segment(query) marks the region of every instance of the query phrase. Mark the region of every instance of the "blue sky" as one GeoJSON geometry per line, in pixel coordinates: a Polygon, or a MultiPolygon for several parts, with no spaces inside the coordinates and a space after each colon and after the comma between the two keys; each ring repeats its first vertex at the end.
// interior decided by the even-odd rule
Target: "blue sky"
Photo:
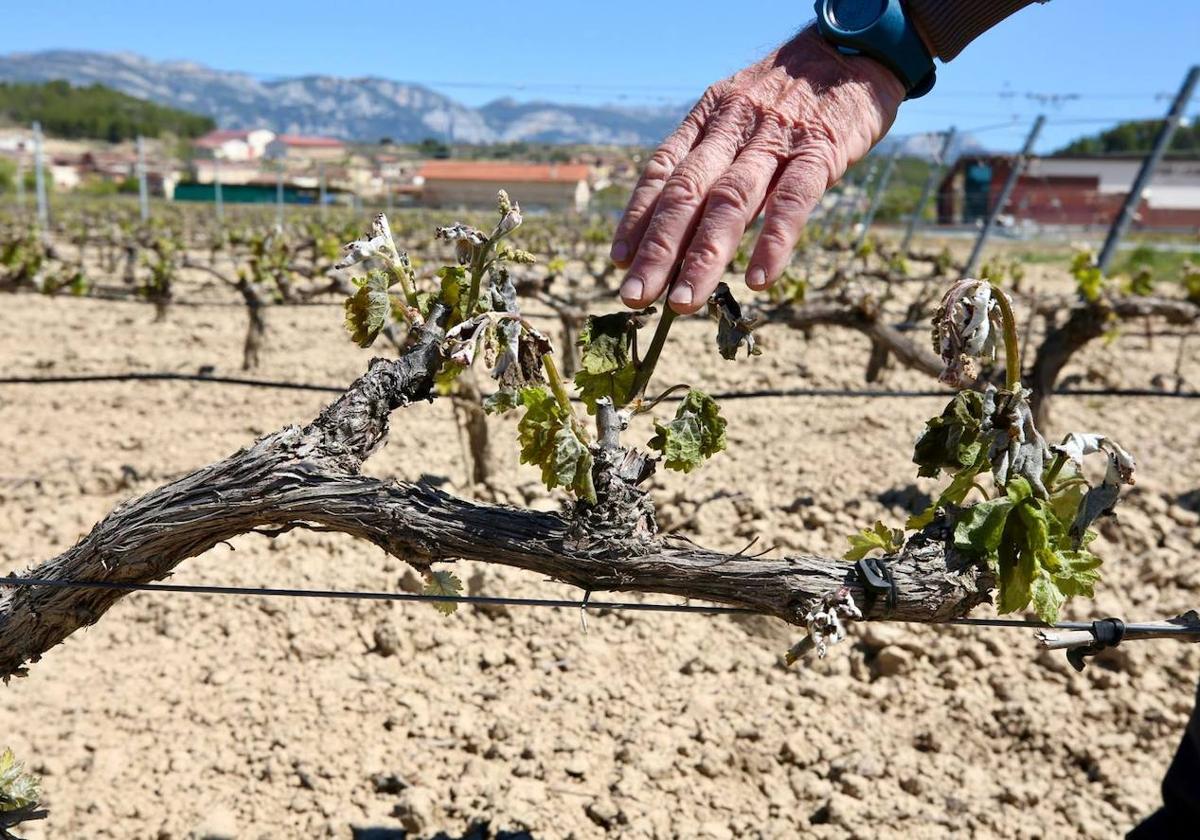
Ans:
{"type": "MultiPolygon", "coordinates": [[[[55,0],[52,9],[37,3],[10,4],[2,13],[0,53],[61,47],[135,52],[157,59],[184,59],[264,77],[310,74],[371,75],[424,83],[473,106],[502,96],[581,103],[655,104],[692,101],[709,83],[754,60],[811,18],[807,1],[764,0],[723,3],[670,0],[609,0],[603,3],[500,2],[354,3],[209,0],[203,3],[55,0]]],[[[1044,109],[1050,121],[1038,149],[1043,152],[1119,118],[1161,116],[1189,65],[1200,61],[1200,1],[1163,0],[1145,5],[1114,0],[1054,0],[1026,9],[979,39],[959,58],[940,69],[938,87],[926,98],[905,105],[893,133],[939,130],[953,123],[996,149],[1016,148],[1035,114],[1044,109]],[[1080,98],[1043,105],[1026,94],[1070,94],[1080,98]]],[[[1200,118],[1199,95],[1186,113],[1200,118]]]]}

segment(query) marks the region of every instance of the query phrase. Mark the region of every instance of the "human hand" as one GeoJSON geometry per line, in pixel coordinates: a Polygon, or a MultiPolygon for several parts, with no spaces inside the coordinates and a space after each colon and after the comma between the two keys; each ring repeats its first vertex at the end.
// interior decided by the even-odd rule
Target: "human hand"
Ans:
{"type": "Polygon", "coordinates": [[[674,266],[682,259],[682,266],[669,291],[670,306],[683,315],[703,308],[737,249],[745,230],[765,208],[765,220],[747,269],[746,283],[753,290],[765,289],[777,279],[787,265],[805,222],[825,191],[876,143],[891,125],[906,92],[898,78],[882,64],[863,56],[843,56],[811,27],[756,64],[709,88],[681,125],[649,159],[614,236],[611,256],[616,265],[629,268],[619,293],[628,307],[647,307],[663,294],[674,266]]]}

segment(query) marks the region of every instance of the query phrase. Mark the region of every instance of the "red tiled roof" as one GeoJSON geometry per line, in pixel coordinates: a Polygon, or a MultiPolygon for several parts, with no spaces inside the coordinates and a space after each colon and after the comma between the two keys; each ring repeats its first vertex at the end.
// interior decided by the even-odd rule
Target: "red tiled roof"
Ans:
{"type": "Polygon", "coordinates": [[[575,182],[587,180],[590,168],[581,164],[555,164],[501,163],[485,161],[429,161],[423,164],[418,174],[426,180],[487,181],[512,183],[531,182],[575,182]]]}
{"type": "Polygon", "coordinates": [[[287,146],[310,148],[343,148],[343,142],[334,138],[314,136],[288,135],[284,134],[277,137],[277,141],[287,146]]]}

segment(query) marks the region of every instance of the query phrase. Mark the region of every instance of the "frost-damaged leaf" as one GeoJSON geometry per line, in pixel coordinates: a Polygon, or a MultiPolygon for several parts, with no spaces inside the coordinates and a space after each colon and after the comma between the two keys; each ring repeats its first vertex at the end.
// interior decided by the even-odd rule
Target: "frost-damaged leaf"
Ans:
{"type": "Polygon", "coordinates": [[[574,380],[580,399],[584,402],[589,414],[594,415],[597,410],[597,404],[604,399],[610,400],[615,405],[620,406],[627,403],[634,385],[637,373],[637,369],[631,362],[610,373],[593,374],[581,369],[576,374],[574,380]]]}
{"type": "Polygon", "coordinates": [[[1117,472],[1120,483],[1133,485],[1136,462],[1132,455],[1111,438],[1100,434],[1071,432],[1067,435],[1061,444],[1050,447],[1055,452],[1063,455],[1081,467],[1085,456],[1101,452],[1109,456],[1111,469],[1117,472]]]}
{"type": "Polygon", "coordinates": [[[393,242],[386,216],[381,213],[375,216],[370,232],[366,236],[345,245],[343,256],[334,265],[334,269],[344,269],[374,257],[389,259],[395,256],[393,242]]]}
{"type": "Polygon", "coordinates": [[[589,316],[580,331],[577,343],[581,349],[580,364],[583,369],[592,374],[610,373],[617,370],[630,360],[630,318],[633,313],[623,312],[600,316],[589,316]]]}
{"type": "Polygon", "coordinates": [[[514,388],[502,388],[482,400],[482,405],[486,414],[503,414],[515,409],[522,405],[520,394],[514,388]]]}
{"type": "Polygon", "coordinates": [[[460,265],[468,265],[474,257],[477,249],[486,243],[487,239],[481,231],[460,223],[455,223],[451,225],[436,228],[435,238],[455,243],[456,259],[460,265]]]}
{"type": "MultiPolygon", "coordinates": [[[[457,596],[461,594],[463,588],[461,580],[452,572],[437,570],[433,570],[426,573],[423,594],[437,596],[457,596]]],[[[451,615],[457,608],[457,602],[433,602],[434,608],[445,615],[451,615]]]]}
{"type": "Polygon", "coordinates": [[[556,484],[573,491],[578,497],[594,502],[595,498],[592,480],[593,457],[588,448],[576,435],[569,423],[560,427],[555,434],[554,443],[555,447],[553,466],[556,484]]]}
{"type": "Polygon", "coordinates": [[[843,558],[850,561],[856,561],[863,558],[872,551],[877,549],[882,551],[884,555],[892,555],[903,549],[904,533],[903,529],[890,529],[878,520],[872,528],[864,529],[859,533],[847,537],[851,547],[844,553],[843,558]]]}
{"type": "Polygon", "coordinates": [[[1056,453],[1066,457],[1077,466],[1081,466],[1084,458],[1089,454],[1104,453],[1108,459],[1105,476],[1100,485],[1089,488],[1079,503],[1068,531],[1074,548],[1080,548],[1091,526],[1099,517],[1111,514],[1119,498],[1121,484],[1135,484],[1134,474],[1136,466],[1134,457],[1113,440],[1098,434],[1069,433],[1061,444],[1052,448],[1056,453]]]}
{"type": "Polygon", "coordinates": [[[497,332],[497,358],[491,374],[501,387],[518,389],[545,383],[542,357],[552,351],[552,345],[545,335],[525,323],[513,320],[504,320],[497,332]]]}
{"type": "Polygon", "coordinates": [[[988,456],[995,479],[999,485],[1005,485],[1016,476],[1026,479],[1038,498],[1045,499],[1049,496],[1042,479],[1049,450],[1044,438],[1036,428],[1028,399],[1031,392],[1022,388],[1015,393],[1007,391],[998,392],[990,385],[984,393],[982,430],[991,437],[988,456]]]}
{"type": "Polygon", "coordinates": [[[961,388],[978,375],[975,359],[981,357],[994,358],[998,336],[1001,332],[1000,316],[990,282],[967,278],[954,283],[946,292],[933,318],[933,349],[942,358],[945,368],[938,379],[952,387],[961,388]]]}
{"type": "Polygon", "coordinates": [[[523,388],[519,396],[527,411],[517,425],[521,451],[520,462],[540,467],[543,483],[549,488],[560,486],[572,490],[588,501],[596,501],[591,480],[592,457],[586,446],[577,436],[571,426],[571,418],[549,391],[539,386],[523,388]]]}
{"type": "Polygon", "coordinates": [[[575,377],[575,385],[590,414],[595,414],[598,400],[607,398],[619,406],[628,402],[637,372],[632,356],[631,344],[634,333],[644,324],[648,312],[620,312],[602,316],[590,316],[581,330],[577,343],[580,348],[580,368],[575,377]]]}
{"type": "Polygon", "coordinates": [[[928,477],[936,476],[942,468],[950,471],[969,466],[975,462],[982,446],[980,439],[981,425],[983,418],[983,396],[976,391],[964,391],[957,394],[946,407],[940,416],[927,421],[925,430],[915,444],[913,460],[920,468],[917,475],[928,477]]]}
{"type": "Polygon", "coordinates": [[[23,765],[17,761],[12,750],[6,748],[0,755],[0,813],[16,811],[37,803],[40,795],[38,779],[25,773],[23,765]]]}
{"type": "Polygon", "coordinates": [[[454,363],[466,367],[471,365],[479,349],[495,328],[495,319],[489,314],[485,313],[469,320],[461,322],[446,333],[447,358],[454,363]]]}
{"type": "Polygon", "coordinates": [[[725,420],[720,414],[718,403],[709,395],[693,388],[687,394],[678,408],[674,419],[667,424],[655,423],[656,434],[649,442],[649,446],[660,451],[668,468],[689,473],[707,458],[725,449],[725,420]]]}
{"type": "Polygon", "coordinates": [[[344,302],[345,325],[355,343],[364,348],[370,347],[387,323],[391,313],[391,302],[389,293],[390,281],[388,275],[382,272],[372,272],[363,278],[357,278],[353,281],[358,290],[344,302]]]}
{"type": "Polygon", "coordinates": [[[761,351],[753,334],[753,330],[757,325],[757,319],[748,319],[743,317],[742,308],[732,294],[727,283],[720,282],[708,302],[708,314],[719,322],[716,340],[720,354],[727,360],[735,360],[740,347],[745,345],[748,356],[760,355],[761,351]]]}

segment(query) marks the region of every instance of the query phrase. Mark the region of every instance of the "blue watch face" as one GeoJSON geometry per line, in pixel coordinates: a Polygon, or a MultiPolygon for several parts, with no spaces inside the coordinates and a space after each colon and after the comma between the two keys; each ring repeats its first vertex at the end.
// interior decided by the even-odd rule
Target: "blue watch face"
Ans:
{"type": "Polygon", "coordinates": [[[884,11],[887,5],[886,0],[833,0],[829,6],[829,16],[833,24],[844,31],[858,31],[866,28],[877,21],[884,11]]]}

